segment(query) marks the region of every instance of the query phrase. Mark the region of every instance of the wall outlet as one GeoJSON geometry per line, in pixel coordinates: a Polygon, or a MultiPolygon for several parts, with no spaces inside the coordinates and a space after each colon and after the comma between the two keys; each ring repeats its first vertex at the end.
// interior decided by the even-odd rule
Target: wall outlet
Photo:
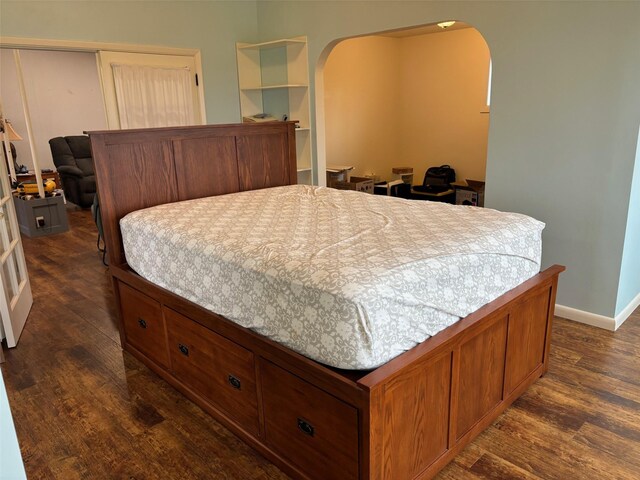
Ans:
{"type": "Polygon", "coordinates": [[[45,226],[45,220],[43,216],[39,216],[35,218],[37,228],[41,228],[45,226]]]}

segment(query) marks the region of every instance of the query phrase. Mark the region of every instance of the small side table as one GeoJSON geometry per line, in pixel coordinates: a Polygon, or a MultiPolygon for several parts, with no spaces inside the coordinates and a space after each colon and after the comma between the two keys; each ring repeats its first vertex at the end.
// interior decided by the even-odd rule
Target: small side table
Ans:
{"type": "Polygon", "coordinates": [[[355,167],[351,166],[341,166],[327,165],[326,170],[326,187],[333,187],[334,183],[339,182],[348,182],[348,178],[349,172],[355,167]]]}
{"type": "Polygon", "coordinates": [[[413,167],[392,167],[392,174],[399,178],[402,182],[407,183],[411,185],[413,182],[413,167]]]}
{"type": "MultiPolygon", "coordinates": [[[[41,173],[42,179],[45,180],[49,179],[53,180],[56,184],[56,188],[62,189],[61,181],[59,175],[57,171],[51,172],[45,172],[41,173]]],[[[36,182],[36,177],[35,172],[31,171],[26,174],[16,174],[17,181],[20,183],[25,182],[36,182]]]]}
{"type": "Polygon", "coordinates": [[[19,228],[21,233],[29,237],[36,237],[61,233],[69,231],[67,213],[64,204],[64,196],[54,196],[42,198],[32,198],[28,200],[15,196],[13,197],[19,228]]]}

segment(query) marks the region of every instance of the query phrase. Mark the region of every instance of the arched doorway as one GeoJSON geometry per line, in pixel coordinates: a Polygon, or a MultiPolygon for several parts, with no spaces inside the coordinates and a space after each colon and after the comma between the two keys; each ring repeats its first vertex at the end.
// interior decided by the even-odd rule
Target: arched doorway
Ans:
{"type": "Polygon", "coordinates": [[[491,63],[489,49],[481,33],[468,24],[457,22],[446,30],[435,24],[338,40],[327,46],[320,58],[316,72],[316,102],[318,145],[318,165],[353,165],[352,174],[386,180],[392,179],[391,167],[413,167],[415,183],[420,183],[427,168],[449,163],[456,171],[458,180],[485,180],[489,118],[489,98],[491,63]]]}

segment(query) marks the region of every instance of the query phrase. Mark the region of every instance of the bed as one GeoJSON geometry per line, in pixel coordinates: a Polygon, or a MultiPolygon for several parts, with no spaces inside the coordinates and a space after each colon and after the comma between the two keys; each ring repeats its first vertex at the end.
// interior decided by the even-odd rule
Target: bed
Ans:
{"type": "MultiPolygon", "coordinates": [[[[403,295],[392,287],[409,280],[428,288],[434,269],[474,270],[467,262],[479,242],[442,240],[455,266],[442,267],[439,257],[423,266],[412,254],[432,251],[434,246],[413,238],[412,249],[397,242],[389,227],[386,249],[397,253],[390,258],[372,250],[360,255],[362,244],[352,242],[392,216],[379,214],[385,209],[411,211],[411,201],[295,185],[295,126],[290,121],[270,124],[205,126],[90,133],[105,237],[119,314],[122,346],[294,478],[327,479],[398,479],[431,478],[548,369],[548,352],[558,276],[564,268],[556,265],[539,273],[539,241],[511,241],[513,232],[491,240],[492,254],[503,254],[503,272],[484,272],[487,278],[505,277],[489,297],[473,294],[470,301],[451,285],[470,286],[454,281],[448,288],[449,301],[439,304],[437,294],[423,306],[421,294],[405,298],[391,309],[410,323],[376,333],[372,318],[380,309],[374,299],[385,295],[392,300],[403,295]],[[338,209],[342,203],[364,204],[357,225],[349,234],[350,218],[332,217],[324,226],[343,221],[348,240],[314,234],[318,250],[308,251],[311,196],[338,209]],[[318,342],[306,342],[305,334],[320,324],[325,332],[342,331],[341,348],[318,348],[318,342]],[[247,263],[245,270],[222,276],[220,266],[200,268],[205,255],[216,254],[229,264],[247,263]],[[348,329],[344,318],[321,308],[320,298],[358,314],[348,329]],[[354,277],[333,291],[313,282],[325,272],[335,279],[354,277]],[[276,216],[244,216],[242,221],[228,223],[235,207],[246,212],[276,209],[276,216]],[[271,307],[284,322],[271,332],[259,313],[271,307]],[[265,245],[252,241],[274,226],[283,238],[265,245]],[[265,293],[260,301],[235,291],[244,282],[265,293]],[[388,348],[371,348],[396,331],[414,335],[389,342],[388,348]],[[287,221],[286,198],[304,212],[287,221]],[[293,251],[302,253],[286,269],[279,258],[293,251]],[[311,267],[298,268],[301,258],[312,259],[316,274],[305,278],[311,267]],[[367,275],[378,276],[387,283],[378,291],[367,275]],[[259,256],[238,261],[236,256],[249,250],[259,256]],[[416,325],[431,321],[434,328],[417,331],[416,325]],[[284,285],[294,294],[268,292],[284,285]],[[217,302],[207,300],[212,292],[223,292],[217,302]],[[340,268],[332,273],[327,265],[339,263],[340,268]],[[347,344],[360,335],[362,343],[347,344]],[[300,231],[287,235],[294,224],[300,231]],[[180,230],[192,234],[181,239],[180,230]]],[[[476,225],[476,237],[494,220],[490,210],[475,210],[464,222],[476,225]]],[[[542,226],[527,217],[515,216],[510,220],[529,229],[522,235],[539,238],[542,226]]],[[[446,224],[451,206],[420,207],[435,210],[446,224]]],[[[395,225],[400,238],[409,236],[401,225],[395,225]]]]}

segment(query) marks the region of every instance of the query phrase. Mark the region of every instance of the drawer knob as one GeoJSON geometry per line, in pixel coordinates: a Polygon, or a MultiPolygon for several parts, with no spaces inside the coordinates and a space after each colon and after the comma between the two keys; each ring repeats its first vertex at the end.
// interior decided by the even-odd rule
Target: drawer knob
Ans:
{"type": "Polygon", "coordinates": [[[236,377],[232,375],[229,375],[228,377],[228,381],[231,386],[235,389],[241,390],[241,381],[236,377]]]}
{"type": "Polygon", "coordinates": [[[302,431],[305,434],[312,437],[314,436],[315,429],[314,428],[311,424],[300,418],[297,418],[297,423],[298,429],[302,431]]]}
{"type": "Polygon", "coordinates": [[[145,329],[147,328],[147,324],[145,320],[142,318],[138,318],[138,323],[141,328],[145,329]]]}
{"type": "Polygon", "coordinates": [[[178,348],[183,355],[185,356],[189,356],[189,348],[186,346],[182,344],[178,344],[178,348]]]}

